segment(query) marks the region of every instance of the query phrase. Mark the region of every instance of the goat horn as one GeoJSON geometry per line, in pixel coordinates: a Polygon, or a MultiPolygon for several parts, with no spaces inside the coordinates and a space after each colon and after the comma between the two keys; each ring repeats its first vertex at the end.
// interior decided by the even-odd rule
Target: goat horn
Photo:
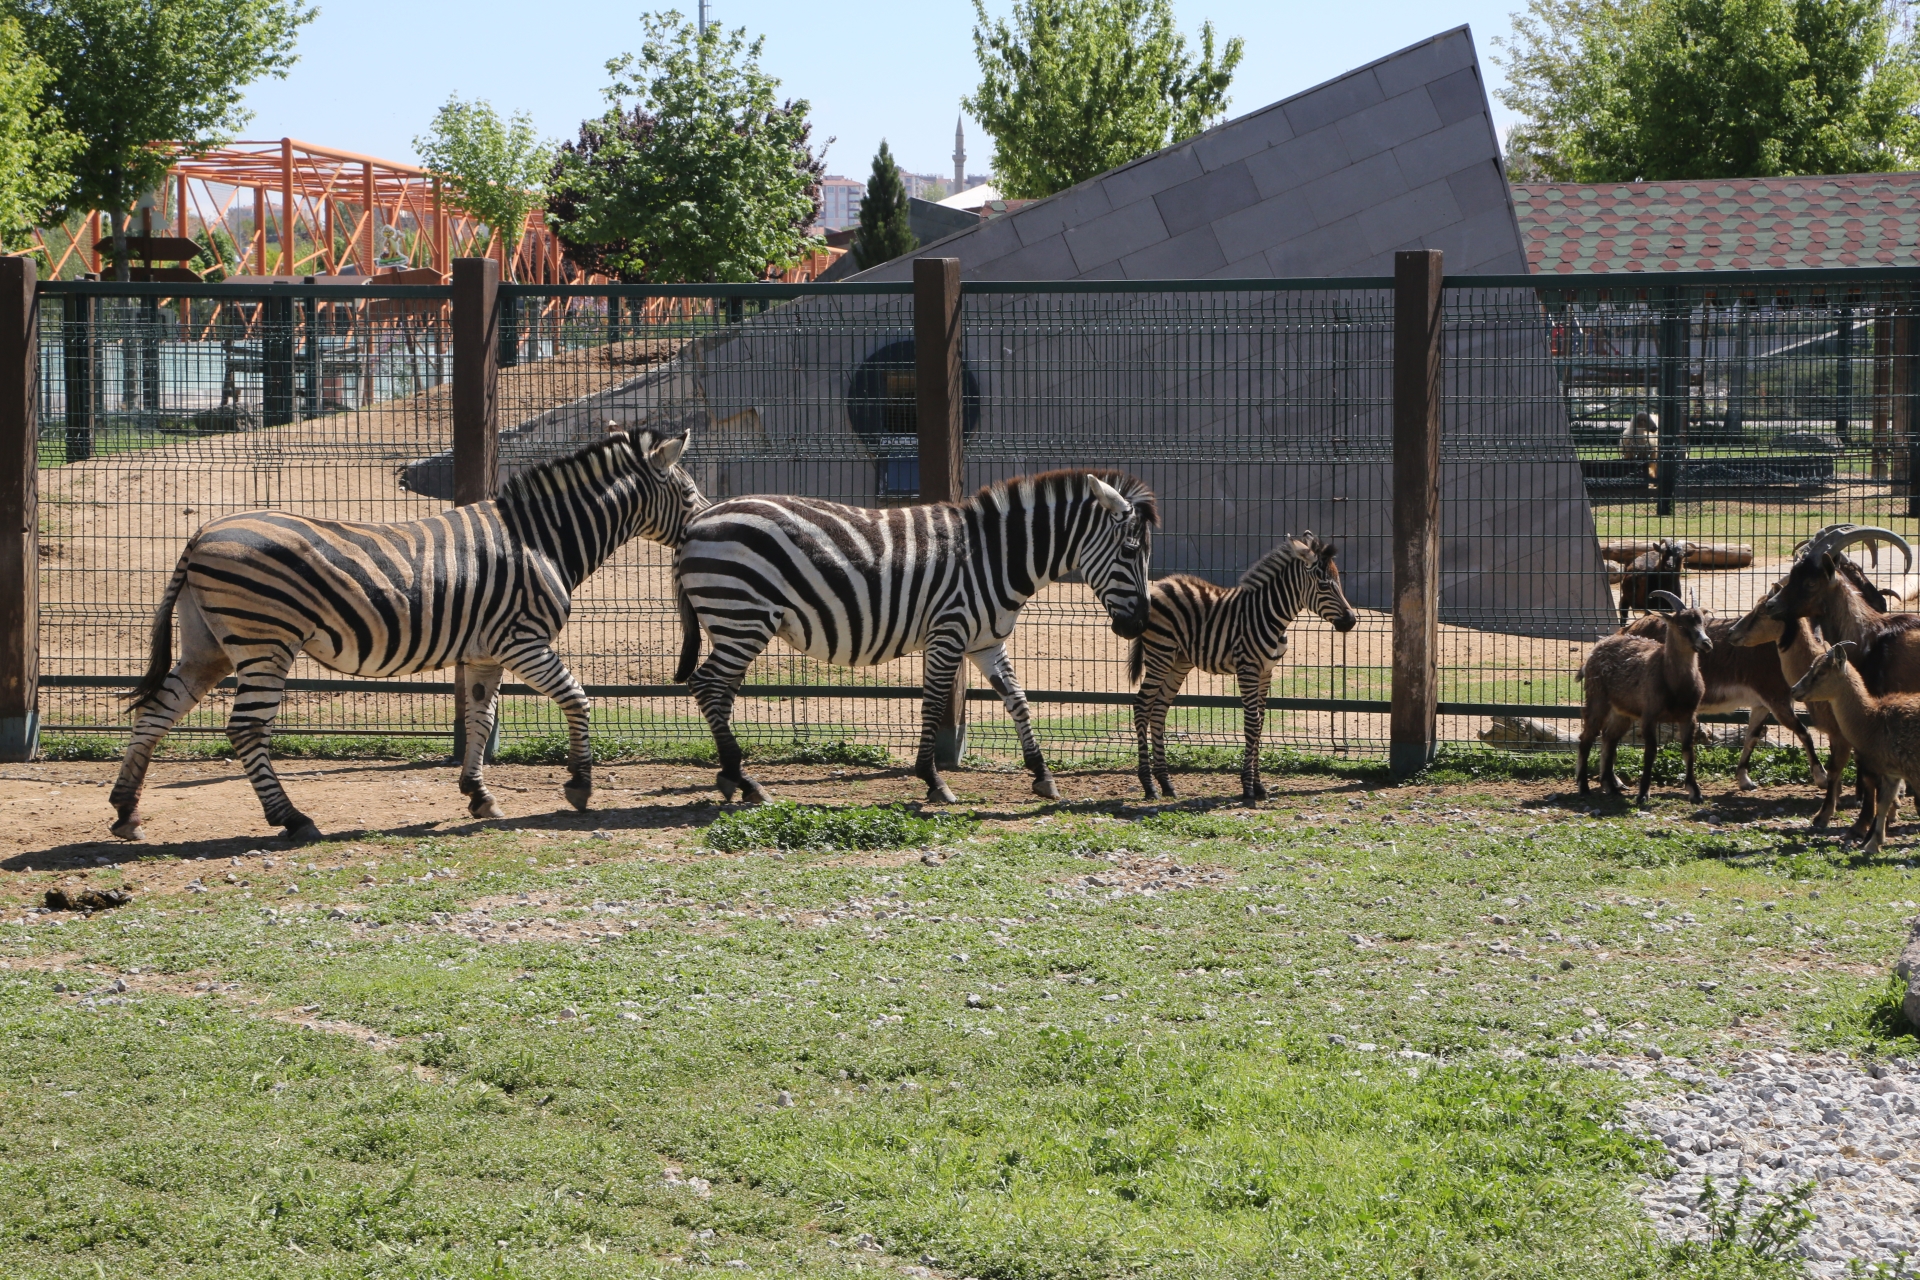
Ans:
{"type": "Polygon", "coordinates": [[[1820,544],[1821,552],[1837,552],[1855,544],[1864,543],[1872,546],[1876,565],[1878,543],[1885,542],[1897,546],[1903,553],[1905,564],[1903,573],[1912,571],[1914,558],[1912,548],[1902,536],[1886,528],[1870,527],[1838,526],[1831,537],[1820,544]]]}
{"type": "Polygon", "coordinates": [[[1676,611],[1685,609],[1687,605],[1674,594],[1664,590],[1656,590],[1649,593],[1647,598],[1650,603],[1658,603],[1663,599],[1671,602],[1671,608],[1676,611]]]}

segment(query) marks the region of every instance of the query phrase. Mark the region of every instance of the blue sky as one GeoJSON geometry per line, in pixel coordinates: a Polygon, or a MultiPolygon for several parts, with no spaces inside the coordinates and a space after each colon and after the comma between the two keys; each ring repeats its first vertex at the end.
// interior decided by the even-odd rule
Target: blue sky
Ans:
{"type": "MultiPolygon", "coordinates": [[[[319,0],[320,16],[302,33],[300,61],[286,78],[254,85],[247,99],[255,117],[242,134],[256,139],[287,136],[398,160],[414,159],[411,142],[449,94],[487,98],[504,111],[526,110],[545,135],[572,137],[580,120],[603,110],[604,61],[639,44],[638,7],[590,0],[537,4],[476,0],[456,8],[358,0],[319,0]]],[[[816,143],[831,136],[829,171],[864,178],[883,135],[908,170],[948,174],[958,100],[978,81],[970,35],[975,17],[969,0],[923,0],[919,5],[850,0],[823,5],[713,0],[712,19],[765,36],[764,66],[783,81],[783,93],[810,100],[816,143]]],[[[1507,32],[1519,0],[1362,0],[1358,3],[1240,0],[1174,0],[1178,21],[1190,34],[1209,18],[1220,34],[1245,37],[1246,53],[1233,85],[1231,116],[1255,109],[1444,29],[1470,23],[1486,76],[1498,83],[1491,40],[1507,32]]],[[[968,171],[986,172],[991,144],[968,122],[968,171]]],[[[989,0],[989,13],[1007,13],[1011,0],[989,0]]],[[[1509,114],[1495,103],[1496,120],[1507,124],[1509,114]]]]}

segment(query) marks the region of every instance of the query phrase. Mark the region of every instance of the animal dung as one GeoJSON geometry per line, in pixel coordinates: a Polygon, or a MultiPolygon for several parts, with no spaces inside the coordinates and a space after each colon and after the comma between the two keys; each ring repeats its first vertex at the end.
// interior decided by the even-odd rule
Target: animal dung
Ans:
{"type": "Polygon", "coordinates": [[[130,891],[119,889],[105,889],[90,888],[71,890],[56,888],[46,891],[45,906],[51,911],[76,911],[81,912],[102,911],[131,904],[134,899],[130,891]]]}

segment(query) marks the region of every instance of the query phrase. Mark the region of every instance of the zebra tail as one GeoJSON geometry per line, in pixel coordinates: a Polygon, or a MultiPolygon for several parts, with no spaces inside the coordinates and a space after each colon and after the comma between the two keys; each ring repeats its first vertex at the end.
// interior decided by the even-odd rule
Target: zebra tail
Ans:
{"type": "Polygon", "coordinates": [[[138,712],[161,690],[172,668],[174,616],[176,601],[186,580],[188,561],[194,545],[190,540],[178,563],[155,614],[150,639],[149,665],[141,680],[130,690],[118,696],[129,704],[128,712],[138,712]]]}
{"type": "Polygon", "coordinates": [[[1137,685],[1142,680],[1144,672],[1144,637],[1136,637],[1129,643],[1128,670],[1130,682],[1137,685]]]}
{"type": "Polygon", "coordinates": [[[674,683],[686,683],[695,669],[700,655],[701,631],[697,614],[687,597],[683,587],[676,583],[676,600],[683,632],[683,642],[679,662],[674,675],[674,683]]]}

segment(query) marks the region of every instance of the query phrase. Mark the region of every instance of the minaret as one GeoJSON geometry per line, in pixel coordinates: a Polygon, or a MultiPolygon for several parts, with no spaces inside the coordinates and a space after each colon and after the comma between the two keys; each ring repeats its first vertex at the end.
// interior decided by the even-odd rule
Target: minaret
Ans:
{"type": "Polygon", "coordinates": [[[956,123],[954,162],[954,177],[952,194],[957,194],[966,187],[965,168],[965,150],[962,120],[957,117],[956,123]]]}

